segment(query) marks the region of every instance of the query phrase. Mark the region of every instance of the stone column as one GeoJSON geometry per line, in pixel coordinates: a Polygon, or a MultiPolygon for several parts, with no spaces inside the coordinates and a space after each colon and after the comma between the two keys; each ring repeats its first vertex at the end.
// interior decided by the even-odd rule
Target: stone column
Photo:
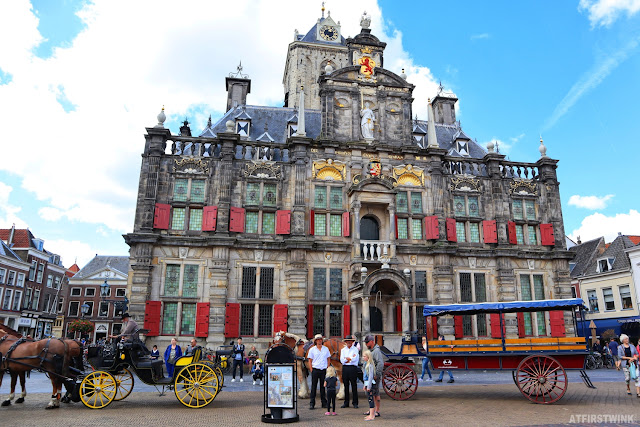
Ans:
{"type": "Polygon", "coordinates": [[[403,332],[411,330],[410,329],[410,320],[409,303],[408,298],[404,297],[402,299],[402,330],[403,332]]]}
{"type": "Polygon", "coordinates": [[[255,302],[254,309],[254,323],[253,327],[254,331],[254,338],[258,337],[259,317],[259,304],[255,302]]]}
{"type": "Polygon", "coordinates": [[[301,336],[306,336],[307,292],[308,271],[306,261],[306,253],[304,249],[290,249],[289,256],[289,264],[285,266],[285,277],[287,283],[286,294],[289,306],[288,310],[289,320],[288,324],[289,326],[288,331],[301,336]]]}
{"type": "Polygon", "coordinates": [[[211,259],[207,260],[207,274],[204,281],[209,281],[208,294],[208,299],[210,306],[209,335],[207,338],[207,343],[214,347],[224,344],[225,337],[224,337],[226,305],[229,287],[229,251],[228,247],[216,247],[212,249],[211,259]]]}
{"type": "Polygon", "coordinates": [[[392,332],[395,330],[394,319],[394,304],[392,300],[387,301],[387,319],[385,323],[384,321],[384,325],[383,330],[386,332],[392,332]]]}
{"type": "Polygon", "coordinates": [[[396,234],[396,219],[395,204],[390,204],[387,209],[389,213],[390,224],[389,231],[389,239],[391,243],[390,251],[389,256],[394,258],[396,254],[396,246],[395,242],[396,234]]]}
{"type": "Polygon", "coordinates": [[[351,319],[351,334],[355,336],[355,334],[358,330],[357,325],[358,327],[358,322],[357,303],[353,300],[352,300],[350,305],[351,315],[350,313],[351,319]]]}
{"type": "Polygon", "coordinates": [[[411,330],[414,331],[415,331],[419,328],[417,327],[418,315],[418,307],[414,305],[414,306],[411,307],[413,313],[412,320],[411,324],[412,324],[411,330]]]}
{"type": "Polygon", "coordinates": [[[369,297],[363,297],[362,300],[362,331],[363,335],[368,334],[370,331],[370,320],[369,301],[369,297]]]}
{"type": "Polygon", "coordinates": [[[353,239],[355,247],[355,257],[361,257],[360,248],[360,215],[361,201],[355,201],[352,206],[353,213],[354,217],[354,228],[352,232],[354,239],[353,239]]]}

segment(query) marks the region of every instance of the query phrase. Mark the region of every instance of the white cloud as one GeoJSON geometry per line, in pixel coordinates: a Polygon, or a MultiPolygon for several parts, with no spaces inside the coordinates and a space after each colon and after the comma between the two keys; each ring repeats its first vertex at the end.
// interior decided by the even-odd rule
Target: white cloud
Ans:
{"type": "MultiPolygon", "coordinates": [[[[12,76],[11,82],[0,86],[0,117],[12,126],[3,127],[3,140],[25,143],[25,133],[31,134],[24,149],[13,151],[12,160],[0,163],[0,170],[22,178],[22,187],[47,206],[39,211],[43,218],[53,221],[65,219],[108,227],[111,232],[126,232],[132,229],[137,192],[141,153],[144,147],[144,127],[156,125],[155,117],[163,104],[170,119],[181,119],[198,105],[207,111],[189,116],[195,134],[202,128],[208,115],[221,115],[226,104],[224,78],[241,61],[253,81],[249,102],[255,105],[281,105],[284,94],[281,82],[287,51],[295,29],[304,34],[314,25],[321,12],[318,3],[289,0],[276,3],[253,0],[222,3],[201,0],[184,4],[167,0],[88,2],[78,14],[85,27],[67,47],[54,49],[53,55],[45,60],[34,56],[34,48],[44,40],[38,30],[38,21],[28,0],[0,2],[0,40],[11,40],[11,43],[0,43],[0,69],[12,76]],[[282,10],[291,11],[296,20],[283,19],[282,10]]],[[[385,67],[397,73],[404,67],[409,81],[417,86],[414,93],[414,113],[426,119],[427,98],[435,96],[437,84],[429,68],[417,64],[402,47],[402,33],[387,26],[376,2],[369,0],[357,3],[341,2],[331,6],[331,16],[341,21],[343,36],[353,36],[360,31],[359,20],[364,9],[372,16],[372,32],[386,42],[385,67]]]]}
{"type": "Polygon", "coordinates": [[[592,28],[599,26],[608,27],[623,14],[631,16],[640,11],[640,0],[580,0],[578,8],[581,11],[587,11],[592,28]]]}
{"type": "Polygon", "coordinates": [[[525,135],[525,133],[521,133],[521,134],[514,137],[511,137],[506,141],[495,137],[487,141],[479,144],[485,149],[489,141],[493,143],[495,147],[494,150],[496,150],[501,154],[507,155],[518,141],[520,141],[525,135]]]}
{"type": "Polygon", "coordinates": [[[619,232],[626,235],[640,235],[640,212],[631,209],[628,214],[624,213],[615,214],[614,216],[607,216],[600,213],[595,213],[584,218],[579,228],[572,231],[569,236],[572,240],[577,241],[578,235],[583,242],[589,240],[603,236],[607,242],[613,241],[617,236],[619,232]]]}
{"type": "Polygon", "coordinates": [[[75,261],[81,268],[89,262],[99,251],[95,250],[89,244],[76,240],[70,241],[62,239],[56,240],[45,240],[45,249],[53,253],[60,255],[64,266],[70,267],[75,261]]]}
{"type": "Polygon", "coordinates": [[[12,187],[0,181],[0,228],[10,228],[14,223],[17,228],[26,228],[27,224],[17,215],[21,210],[23,208],[10,204],[9,200],[11,192],[14,191],[12,187]]]}
{"type": "Polygon", "coordinates": [[[591,210],[605,209],[608,201],[612,199],[615,195],[610,194],[602,197],[594,196],[588,196],[572,195],[569,200],[567,204],[574,206],[591,210]]]}
{"type": "Polygon", "coordinates": [[[488,33],[482,33],[480,34],[475,34],[470,36],[470,40],[475,40],[486,39],[490,38],[490,34],[488,33]]]}
{"type": "Polygon", "coordinates": [[[573,85],[568,92],[555,108],[551,115],[546,121],[542,129],[543,132],[554,126],[560,118],[566,114],[580,98],[596,87],[623,62],[627,59],[640,43],[640,37],[636,35],[621,48],[609,55],[602,58],[573,85]]]}

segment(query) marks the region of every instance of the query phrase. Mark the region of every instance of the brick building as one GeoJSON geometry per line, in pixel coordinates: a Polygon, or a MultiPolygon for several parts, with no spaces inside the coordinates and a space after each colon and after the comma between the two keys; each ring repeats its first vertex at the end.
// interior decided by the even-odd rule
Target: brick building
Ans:
{"type": "Polygon", "coordinates": [[[90,262],[69,279],[69,300],[65,313],[65,337],[74,335],[68,329],[69,322],[79,319],[84,318],[94,323],[95,327],[93,333],[88,337],[94,342],[100,339],[120,332],[122,308],[119,304],[125,302],[129,265],[129,258],[125,256],[102,256],[96,255],[90,262]],[[102,295],[101,285],[107,281],[109,288],[107,295],[102,295]],[[87,314],[82,314],[82,307],[85,303],[87,307],[87,314]]]}
{"type": "MultiPolygon", "coordinates": [[[[368,16],[362,17],[360,34],[346,40],[332,18],[322,16],[306,35],[297,34],[289,46],[284,78],[285,107],[266,107],[246,104],[252,81],[240,69],[227,78],[227,113],[195,136],[186,120],[177,136],[164,126],[165,114],[159,113],[157,126],[146,128],[134,230],[124,237],[130,248],[131,313],[150,330],[156,344],[167,344],[172,336],[201,338],[213,347],[242,335],[259,345],[268,343],[275,330],[286,330],[304,336],[376,333],[384,336],[385,344],[397,341],[403,331],[437,332],[461,338],[491,335],[492,316],[467,316],[440,319],[438,325],[425,326],[421,307],[426,303],[527,300],[571,297],[568,261],[572,256],[566,248],[556,164],[540,140],[540,159],[534,163],[508,161],[489,144],[486,150],[465,134],[455,116],[456,95],[441,88],[433,100],[412,100],[413,86],[404,75],[382,67],[386,44],[370,33],[368,16]],[[428,103],[430,113],[428,121],[413,119],[412,102],[428,103]]],[[[570,321],[544,312],[505,317],[507,335],[547,336],[574,332],[570,321]]]]}
{"type": "Polygon", "coordinates": [[[25,284],[29,271],[29,264],[24,261],[16,254],[15,254],[5,242],[0,240],[0,323],[8,326],[13,329],[18,329],[18,325],[20,321],[22,304],[22,299],[24,294],[25,284]]]}
{"type": "Polygon", "coordinates": [[[62,309],[66,300],[66,287],[64,286],[67,269],[63,266],[59,255],[47,251],[44,247],[44,240],[36,237],[27,229],[4,229],[0,230],[0,237],[13,252],[24,262],[28,263],[29,267],[22,295],[21,315],[16,328],[21,333],[37,338],[47,337],[52,335],[53,326],[58,314],[62,309]]]}

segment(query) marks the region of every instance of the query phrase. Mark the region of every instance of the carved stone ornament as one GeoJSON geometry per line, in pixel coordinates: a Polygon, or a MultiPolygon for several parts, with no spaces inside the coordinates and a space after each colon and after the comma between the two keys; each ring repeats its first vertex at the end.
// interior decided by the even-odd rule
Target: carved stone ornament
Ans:
{"type": "Polygon", "coordinates": [[[264,252],[263,250],[254,250],[254,258],[256,262],[263,262],[264,252]]]}
{"type": "Polygon", "coordinates": [[[244,173],[245,177],[265,178],[276,179],[280,179],[282,176],[281,166],[274,161],[252,161],[247,164],[244,173]]]}
{"type": "Polygon", "coordinates": [[[424,186],[424,169],[415,167],[410,164],[408,165],[401,165],[397,167],[393,167],[393,176],[397,181],[395,185],[424,186]]]}
{"type": "Polygon", "coordinates": [[[514,179],[510,184],[509,192],[512,194],[526,195],[530,195],[537,196],[538,194],[538,190],[536,182],[531,180],[519,179],[514,179]]]}
{"type": "Polygon", "coordinates": [[[417,265],[417,256],[415,255],[411,255],[410,258],[410,265],[414,266],[417,265]]]}
{"type": "Polygon", "coordinates": [[[464,175],[460,176],[454,176],[450,178],[451,182],[450,186],[450,190],[464,191],[471,192],[481,192],[481,185],[480,180],[471,176],[464,175]]]}
{"type": "Polygon", "coordinates": [[[180,247],[179,250],[179,256],[182,260],[183,259],[187,258],[188,254],[188,248],[186,247],[180,247]]]}
{"type": "Polygon", "coordinates": [[[468,259],[469,263],[469,267],[472,268],[476,268],[476,258],[474,257],[469,257],[468,259]]]}
{"type": "Polygon", "coordinates": [[[529,259],[528,261],[527,259],[528,267],[531,271],[532,270],[535,268],[535,260],[531,259],[529,259]]]}
{"type": "Polygon", "coordinates": [[[312,175],[313,179],[326,180],[343,181],[346,176],[346,165],[342,162],[335,160],[330,159],[326,160],[322,160],[314,161],[312,167],[312,175]]]}
{"type": "Polygon", "coordinates": [[[332,260],[332,253],[330,252],[325,252],[324,257],[324,262],[328,264],[331,264],[332,260]]]}
{"type": "Polygon", "coordinates": [[[174,172],[177,172],[191,174],[205,174],[209,172],[209,168],[206,162],[201,159],[189,158],[184,158],[180,160],[175,160],[174,168],[174,172]]]}

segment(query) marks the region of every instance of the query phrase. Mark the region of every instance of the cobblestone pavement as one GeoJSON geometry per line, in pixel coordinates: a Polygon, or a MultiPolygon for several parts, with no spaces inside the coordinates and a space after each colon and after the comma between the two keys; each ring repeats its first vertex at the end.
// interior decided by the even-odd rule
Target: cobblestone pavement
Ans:
{"type": "MultiPolygon", "coordinates": [[[[465,385],[458,382],[451,384],[437,384],[419,388],[415,396],[406,401],[394,401],[383,395],[381,417],[376,419],[375,425],[398,425],[407,426],[438,425],[443,426],[560,425],[576,423],[607,421],[601,416],[634,415],[633,425],[640,423],[640,400],[634,395],[627,397],[623,383],[615,382],[600,382],[596,390],[589,389],[582,384],[571,383],[563,399],[553,405],[537,405],[525,400],[513,384],[465,385]]],[[[114,403],[101,410],[87,409],[80,403],[64,405],[58,410],[44,410],[49,393],[31,393],[24,404],[0,408],[0,426],[35,426],[133,426],[202,425],[228,426],[261,425],[260,418],[263,413],[263,394],[259,391],[244,391],[230,392],[224,389],[212,404],[202,409],[190,409],[181,405],[171,391],[162,397],[154,392],[135,391],[123,401],[114,403]]],[[[362,425],[367,401],[360,392],[360,409],[341,409],[338,402],[337,416],[325,416],[323,409],[309,410],[307,400],[299,402],[300,425],[331,426],[342,424],[362,425]]],[[[625,425],[615,420],[605,425],[625,425]]]]}

